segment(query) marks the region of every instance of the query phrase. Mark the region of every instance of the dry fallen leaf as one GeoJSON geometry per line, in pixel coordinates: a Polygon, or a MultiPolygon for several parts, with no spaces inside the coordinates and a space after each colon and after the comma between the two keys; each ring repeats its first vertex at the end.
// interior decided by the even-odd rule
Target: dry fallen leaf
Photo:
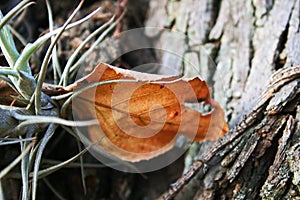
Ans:
{"type": "Polygon", "coordinates": [[[172,148],[180,133],[192,141],[217,140],[228,131],[228,126],[224,119],[224,114],[219,105],[210,98],[209,89],[206,82],[196,77],[190,80],[177,79],[179,77],[168,77],[164,76],[147,74],[121,69],[102,63],[101,62],[92,73],[76,82],[71,86],[77,89],[82,88],[91,83],[112,80],[128,80],[133,82],[117,82],[101,85],[83,92],[73,100],[72,108],[76,119],[84,120],[94,118],[98,119],[100,126],[89,126],[87,132],[89,138],[105,151],[124,160],[134,162],[142,160],[147,160],[164,153],[172,148]],[[195,103],[204,101],[213,107],[213,111],[209,114],[203,115],[199,112],[184,106],[185,102],[195,103]]]}

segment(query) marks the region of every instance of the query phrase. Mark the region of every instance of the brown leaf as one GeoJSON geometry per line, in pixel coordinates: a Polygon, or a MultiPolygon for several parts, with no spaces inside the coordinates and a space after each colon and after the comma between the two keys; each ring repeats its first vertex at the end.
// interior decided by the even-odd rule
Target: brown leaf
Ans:
{"type": "Polygon", "coordinates": [[[177,79],[179,77],[170,77],[147,74],[121,69],[106,64],[100,63],[92,73],[75,83],[75,88],[79,89],[94,82],[123,79],[136,82],[123,82],[104,84],[88,90],[80,94],[73,102],[73,109],[78,119],[84,120],[96,117],[99,122],[100,126],[92,126],[88,128],[88,137],[94,142],[99,141],[98,145],[104,150],[124,160],[135,162],[137,161],[150,159],[163,153],[171,149],[179,135],[182,134],[192,141],[217,140],[227,132],[228,128],[227,124],[224,120],[224,114],[219,105],[210,98],[209,89],[206,82],[196,77],[190,80],[177,79]],[[201,113],[184,106],[185,102],[195,103],[204,101],[213,107],[213,111],[206,115],[202,115],[201,113]]]}

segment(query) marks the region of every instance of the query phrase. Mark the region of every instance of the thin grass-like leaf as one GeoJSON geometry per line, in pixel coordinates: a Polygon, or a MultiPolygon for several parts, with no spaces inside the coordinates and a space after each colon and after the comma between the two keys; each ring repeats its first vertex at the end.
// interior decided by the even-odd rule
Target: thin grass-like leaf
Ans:
{"type": "Polygon", "coordinates": [[[25,142],[32,141],[36,139],[37,138],[33,137],[31,138],[20,139],[18,138],[0,138],[0,146],[15,144],[22,142],[25,142]]]}
{"type": "MultiPolygon", "coordinates": [[[[102,164],[94,163],[83,163],[83,166],[86,168],[107,168],[107,166],[102,164]]],[[[42,165],[56,165],[61,163],[63,161],[48,159],[43,159],[42,165]]],[[[64,168],[77,168],[81,167],[82,163],[78,162],[71,162],[73,163],[69,163],[69,164],[64,166],[64,168]]]]}
{"type": "Polygon", "coordinates": [[[58,40],[61,36],[67,27],[68,25],[73,19],[77,13],[78,13],[84,2],[84,0],[81,0],[79,4],[64,24],[60,31],[58,33],[53,40],[48,48],[43,60],[41,68],[39,74],[36,87],[35,90],[35,111],[36,115],[39,115],[41,110],[41,91],[42,85],[46,76],[46,74],[51,55],[52,55],[52,52],[58,40]]]}
{"type": "Polygon", "coordinates": [[[67,126],[61,125],[62,128],[68,133],[73,136],[76,140],[80,140],[80,137],[75,133],[73,129],[67,126]]]}
{"type": "Polygon", "coordinates": [[[27,43],[24,37],[20,34],[10,25],[8,25],[8,27],[10,31],[19,41],[23,46],[26,46],[27,43]]]}
{"type": "Polygon", "coordinates": [[[19,130],[29,125],[38,124],[48,124],[50,123],[63,125],[67,126],[76,127],[89,126],[98,124],[100,123],[96,120],[79,121],[75,121],[67,120],[57,117],[51,116],[45,116],[27,115],[23,115],[15,113],[12,113],[12,116],[17,119],[20,120],[26,120],[22,122],[18,125],[18,126],[14,128],[14,132],[15,130],[19,130]]]}
{"type": "MultiPolygon", "coordinates": [[[[58,28],[53,31],[46,34],[37,39],[34,43],[30,44],[27,44],[28,47],[24,49],[22,53],[17,60],[15,64],[15,68],[21,68],[19,67],[23,65],[21,64],[27,63],[32,54],[37,51],[38,48],[54,35],[58,34],[62,29],[63,28],[58,28]]],[[[65,29],[66,30],[70,29],[88,20],[96,13],[101,9],[96,9],[96,10],[90,13],[90,14],[83,18],[79,20],[68,25],[65,29]]],[[[3,29],[5,27],[4,25],[3,29]]]]}
{"type": "Polygon", "coordinates": [[[72,92],[70,92],[68,93],[56,96],[52,96],[51,99],[54,100],[60,100],[65,99],[69,97],[74,93],[72,92]]]}
{"type": "MultiPolygon", "coordinates": [[[[73,64],[70,70],[71,75],[71,79],[76,73],[81,64],[85,59],[86,61],[87,56],[91,54],[94,49],[99,45],[108,34],[120,21],[123,17],[124,16],[124,12],[120,17],[107,28],[99,37],[91,46],[87,51],[83,53],[83,54],[74,65],[73,64]]],[[[67,85],[66,78],[63,85],[65,86],[67,85]]]]}
{"type": "MultiPolygon", "coordinates": [[[[78,159],[88,151],[96,143],[93,143],[91,144],[80,152],[74,156],[67,160],[62,162],[58,162],[55,165],[42,170],[39,170],[38,174],[38,178],[40,179],[45,177],[63,168],[65,168],[72,164],[72,163],[78,159]]],[[[98,167],[96,168],[103,167],[108,167],[104,165],[94,164],[83,164],[87,167],[98,167]]],[[[133,165],[125,163],[128,167],[131,167],[137,171],[138,173],[138,171],[133,165]]],[[[111,163],[110,165],[112,166],[115,164],[115,165],[119,165],[119,163],[117,162],[123,162],[120,160],[115,163],[111,163]]],[[[33,177],[34,173],[30,173],[29,176],[29,177],[33,177]]],[[[82,164],[80,163],[79,165],[79,163],[75,165],[77,166],[81,166],[82,164]]]]}
{"type": "MultiPolygon", "coordinates": [[[[81,179],[82,184],[84,193],[85,195],[87,191],[86,189],[85,174],[83,158],[82,156],[79,157],[80,163],[81,179]]],[[[81,144],[80,140],[77,140],[77,144],[79,152],[83,151],[82,150],[81,144]]]]}
{"type": "Polygon", "coordinates": [[[4,26],[13,18],[19,13],[21,12],[30,5],[34,3],[29,1],[31,0],[24,0],[22,1],[9,11],[5,16],[5,17],[2,18],[0,22],[0,29],[4,26]]]}
{"type": "MultiPolygon", "coordinates": [[[[24,200],[28,199],[29,195],[29,180],[28,182],[29,167],[28,162],[29,164],[29,155],[27,155],[22,159],[21,164],[21,170],[22,186],[22,200],[24,200]]],[[[26,146],[27,142],[25,142],[21,144],[21,152],[23,152],[26,146]]]]}
{"type": "Polygon", "coordinates": [[[57,125],[55,124],[50,124],[44,136],[41,141],[41,143],[37,152],[34,165],[33,177],[32,188],[32,200],[36,200],[37,187],[38,177],[39,168],[42,156],[43,153],[47,143],[51,139],[54,134],[57,127],[57,125]]]}
{"type": "Polygon", "coordinates": [[[33,168],[35,160],[35,157],[40,146],[42,141],[40,140],[32,149],[29,155],[29,161],[28,165],[29,167],[27,168],[31,169],[33,168]]]}
{"type": "MultiPolygon", "coordinates": [[[[31,152],[22,158],[21,165],[21,169],[22,187],[22,200],[26,200],[29,199],[30,193],[29,181],[28,179],[30,167],[30,155],[32,154],[32,150],[35,147],[31,148],[31,152]]],[[[31,144],[27,141],[21,143],[21,152],[23,152],[27,147],[27,146],[31,144]]],[[[31,138],[33,134],[32,132],[28,132],[26,135],[26,138],[31,138]]]]}
{"type": "MultiPolygon", "coordinates": [[[[83,155],[91,148],[97,143],[100,141],[98,140],[91,144],[74,156],[67,160],[62,162],[59,162],[53,166],[47,168],[39,171],[38,174],[38,178],[43,178],[63,168],[65,168],[75,161],[83,155]]],[[[110,163],[110,166],[114,166],[114,165],[118,166],[121,163],[126,166],[131,168],[137,172],[139,172],[139,170],[134,166],[129,163],[125,162],[120,159],[116,157],[111,158],[115,161],[114,163],[110,163]]],[[[86,167],[105,167],[107,166],[95,164],[97,165],[91,164],[87,164],[89,165],[83,164],[84,165],[86,165],[86,167]]],[[[31,173],[30,172],[29,177],[33,177],[33,173],[31,173]]],[[[82,163],[78,164],[76,165],[82,167],[82,165],[82,163]]],[[[109,157],[109,155],[104,153],[104,155],[109,157]]]]}
{"type": "Polygon", "coordinates": [[[34,144],[34,142],[31,143],[23,150],[21,154],[16,158],[7,166],[2,170],[1,169],[0,175],[0,179],[1,179],[11,170],[21,161],[23,157],[25,157],[30,150],[34,144]]]}
{"type": "Polygon", "coordinates": [[[54,194],[59,200],[65,200],[67,199],[63,197],[51,184],[46,178],[43,178],[43,180],[47,186],[54,194]]]}
{"type": "MultiPolygon", "coordinates": [[[[57,171],[60,169],[61,169],[78,159],[78,158],[87,152],[89,147],[88,147],[69,159],[65,161],[61,162],[56,165],[50,167],[42,170],[39,170],[38,174],[38,178],[43,178],[48,175],[57,171]]],[[[34,173],[31,173],[30,172],[29,177],[33,177],[34,175],[34,173]]]]}
{"type": "Polygon", "coordinates": [[[80,52],[85,46],[89,41],[102,31],[108,26],[112,23],[115,17],[114,15],[110,20],[101,26],[88,36],[76,49],[72,54],[68,60],[64,68],[63,75],[62,73],[62,78],[60,82],[60,84],[66,85],[68,81],[68,74],[70,73],[70,69],[72,66],[75,60],[76,59],[80,52]]]}
{"type": "MultiPolygon", "coordinates": [[[[58,78],[60,78],[62,74],[61,69],[59,62],[57,49],[57,45],[55,45],[52,52],[52,62],[53,70],[54,84],[58,84],[58,78]]],[[[51,33],[54,29],[53,20],[52,10],[50,4],[48,0],[46,0],[46,4],[48,13],[49,29],[51,33]]],[[[52,44],[53,43],[55,38],[52,35],[51,40],[52,44]]]]}

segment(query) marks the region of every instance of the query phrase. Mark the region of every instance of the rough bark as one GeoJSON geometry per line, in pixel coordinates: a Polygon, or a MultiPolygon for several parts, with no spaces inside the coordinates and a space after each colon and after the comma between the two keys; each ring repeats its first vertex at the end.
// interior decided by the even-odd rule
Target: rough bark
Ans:
{"type": "MultiPolygon", "coordinates": [[[[172,1],[163,1],[151,1],[149,15],[146,25],[172,28],[187,35],[188,41],[186,46],[178,44],[175,48],[182,52],[182,57],[191,60],[199,66],[199,72],[212,86],[214,97],[226,111],[227,118],[232,128],[228,134],[195,160],[191,167],[162,197],[166,199],[174,198],[179,199],[300,199],[299,162],[299,86],[300,42],[299,28],[300,24],[300,0],[287,1],[283,0],[267,1],[249,0],[235,1],[226,0],[220,1],[212,1],[206,0],[194,1],[190,0],[172,1]],[[212,63],[209,57],[213,59],[216,64],[212,63]]],[[[191,73],[190,66],[183,62],[184,73],[191,73]]],[[[160,42],[172,43],[165,38],[160,42]]]]}
{"type": "Polygon", "coordinates": [[[299,120],[299,87],[300,67],[282,69],[274,77],[273,81],[261,97],[258,103],[248,115],[223,138],[213,145],[208,151],[201,155],[193,164],[187,173],[182,176],[170,189],[162,198],[167,199],[176,197],[176,199],[254,199],[296,199],[300,198],[299,187],[299,129],[300,125],[299,120]]]}

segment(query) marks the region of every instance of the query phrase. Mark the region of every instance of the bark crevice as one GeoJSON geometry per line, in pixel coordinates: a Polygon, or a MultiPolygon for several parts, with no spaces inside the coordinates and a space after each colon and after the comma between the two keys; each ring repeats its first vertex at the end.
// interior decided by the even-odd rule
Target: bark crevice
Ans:
{"type": "Polygon", "coordinates": [[[289,152],[293,152],[292,157],[297,155],[295,151],[290,151],[293,135],[298,133],[293,127],[299,126],[299,122],[293,119],[299,117],[296,109],[298,106],[298,101],[294,101],[299,94],[299,84],[300,66],[293,68],[285,68],[280,70],[274,76],[268,88],[262,95],[258,104],[248,116],[234,128],[196,161],[187,173],[188,176],[183,175],[174,186],[171,190],[164,194],[163,199],[169,199],[173,198],[180,199],[185,199],[188,190],[190,192],[191,188],[197,188],[192,193],[196,195],[199,199],[220,199],[229,198],[238,199],[242,198],[251,199],[287,199],[291,198],[293,193],[293,198],[300,198],[300,191],[295,189],[299,180],[289,176],[293,170],[298,174],[299,170],[290,167],[288,158],[289,152]],[[294,89],[298,95],[287,95],[285,96],[281,93],[289,86],[294,89]],[[199,170],[202,170],[203,166],[207,166],[207,172],[201,177],[195,176],[199,170]],[[278,96],[281,96],[281,101],[278,105],[278,96]],[[287,109],[292,105],[293,110],[287,109]],[[196,178],[198,181],[191,181],[196,178]],[[296,112],[297,116],[293,116],[296,112]]]}

